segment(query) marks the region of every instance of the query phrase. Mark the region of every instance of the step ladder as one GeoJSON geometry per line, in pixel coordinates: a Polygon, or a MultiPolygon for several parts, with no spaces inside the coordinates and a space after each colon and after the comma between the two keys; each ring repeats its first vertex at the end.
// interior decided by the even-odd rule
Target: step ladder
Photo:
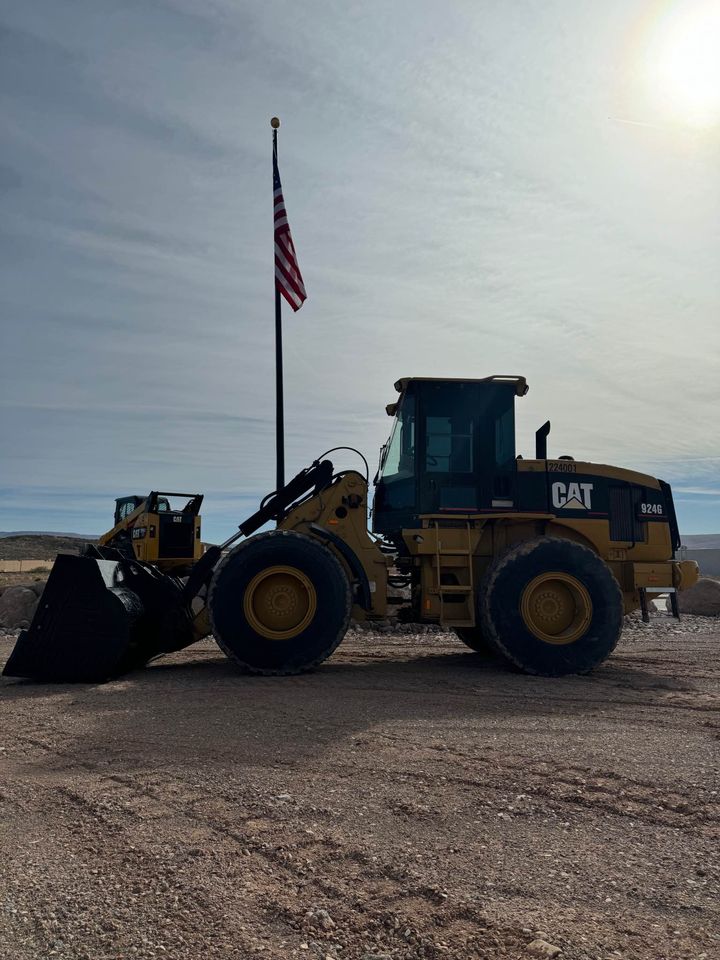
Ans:
{"type": "Polygon", "coordinates": [[[646,623],[650,623],[650,617],[648,605],[649,593],[662,595],[667,593],[670,603],[671,614],[674,618],[680,620],[681,618],[678,605],[677,590],[673,587],[640,587],[638,589],[642,619],[646,623]]]}
{"type": "MultiPolygon", "coordinates": [[[[436,548],[435,557],[435,588],[439,597],[440,617],[440,624],[449,627],[472,627],[476,626],[475,607],[475,594],[472,555],[472,542],[470,521],[465,524],[467,546],[460,547],[443,543],[442,535],[448,528],[441,528],[436,520],[434,523],[436,548]],[[468,582],[464,584],[443,584],[443,576],[452,574],[460,579],[465,578],[468,582]],[[445,559],[460,557],[466,558],[465,564],[446,564],[445,559]],[[458,602],[447,602],[446,597],[460,598],[458,602]]],[[[459,528],[451,528],[455,533],[459,528]]]]}

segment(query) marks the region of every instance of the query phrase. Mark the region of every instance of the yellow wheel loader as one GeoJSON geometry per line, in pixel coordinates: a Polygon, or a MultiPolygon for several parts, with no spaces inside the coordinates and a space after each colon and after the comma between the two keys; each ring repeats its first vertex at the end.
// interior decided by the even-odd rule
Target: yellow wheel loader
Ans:
{"type": "MultiPolygon", "coordinates": [[[[98,546],[115,548],[128,559],[135,559],[153,564],[164,573],[172,573],[178,576],[184,575],[203,554],[203,546],[201,540],[201,518],[199,514],[203,499],[202,494],[190,494],[153,491],[146,497],[133,495],[115,499],[114,527],[98,539],[98,546]],[[186,501],[177,509],[173,509],[173,501],[186,501]]],[[[88,547],[88,555],[98,555],[93,547],[88,547]]]]}
{"type": "Polygon", "coordinates": [[[495,376],[482,379],[406,378],[395,385],[400,397],[386,408],[394,423],[375,478],[371,534],[368,530],[369,471],[335,471],[331,460],[320,458],[281,489],[273,492],[222,546],[210,548],[194,566],[187,583],[107,547],[98,558],[58,556],[31,627],[21,634],[4,671],[8,675],[67,681],[108,679],[212,633],[222,650],[245,671],[257,674],[294,674],[317,666],[338,647],[352,620],[384,619],[391,606],[404,621],[441,624],[475,650],[491,649],[526,673],[553,676],[590,671],[609,656],[620,638],[624,614],[640,607],[646,618],[648,593],[668,592],[677,616],[676,591],[692,585],[699,577],[696,563],[674,560],[680,539],[669,484],[632,470],[547,455],[548,422],[537,431],[535,458],[518,458],[515,447],[514,404],[529,388],[521,376],[495,376]],[[274,520],[276,529],[258,532],[274,520]]]}

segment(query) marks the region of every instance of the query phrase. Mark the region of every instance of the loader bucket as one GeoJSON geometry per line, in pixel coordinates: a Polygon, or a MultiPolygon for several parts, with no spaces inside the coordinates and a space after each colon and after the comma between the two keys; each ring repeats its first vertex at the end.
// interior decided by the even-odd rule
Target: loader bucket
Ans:
{"type": "Polygon", "coordinates": [[[182,598],[180,582],[143,563],[123,559],[109,560],[60,554],[56,559],[30,627],[20,633],[3,675],[59,682],[101,682],[142,665],[154,656],[189,645],[194,639],[189,611],[182,598]]]}

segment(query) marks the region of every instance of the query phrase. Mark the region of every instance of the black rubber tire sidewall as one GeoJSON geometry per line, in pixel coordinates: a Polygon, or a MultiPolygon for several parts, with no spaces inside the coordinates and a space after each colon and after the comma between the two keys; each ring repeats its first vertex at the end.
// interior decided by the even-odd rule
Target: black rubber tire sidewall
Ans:
{"type": "Polygon", "coordinates": [[[242,543],[223,559],[213,575],[208,594],[208,610],[215,640],[228,657],[249,672],[264,674],[292,674],[309,670],[327,658],[338,645],[347,631],[352,607],[352,596],[348,578],[340,562],[327,548],[308,536],[290,531],[273,531],[257,535],[242,543]],[[245,589],[255,575],[262,570],[274,565],[285,565],[297,568],[311,580],[317,595],[317,608],[312,620],[304,630],[295,637],[284,640],[269,639],[258,634],[247,621],[243,607],[245,589]]]}
{"type": "Polygon", "coordinates": [[[480,626],[473,627],[455,627],[454,631],[462,643],[480,655],[489,657],[493,656],[497,656],[497,652],[488,641],[480,626]]]}
{"type": "Polygon", "coordinates": [[[609,568],[595,552],[579,543],[559,538],[544,537],[520,543],[496,559],[487,572],[480,601],[482,629],[489,640],[509,660],[524,672],[538,675],[555,676],[588,672],[608,657],[616,645],[622,629],[623,617],[623,598],[619,585],[609,568]],[[568,645],[547,643],[536,637],[525,624],[521,612],[521,599],[524,587],[540,574],[553,570],[569,574],[578,579],[586,588],[592,601],[592,618],[584,635],[568,645]]]}

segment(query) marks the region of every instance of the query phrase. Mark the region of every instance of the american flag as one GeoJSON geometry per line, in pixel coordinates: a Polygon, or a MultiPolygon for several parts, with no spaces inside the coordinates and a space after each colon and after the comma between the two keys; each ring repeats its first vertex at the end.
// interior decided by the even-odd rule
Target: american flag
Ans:
{"type": "Polygon", "coordinates": [[[277,161],[277,155],[274,150],[273,155],[274,228],[275,258],[275,279],[276,287],[295,312],[301,307],[307,296],[295,253],[285,206],[277,161]]]}

